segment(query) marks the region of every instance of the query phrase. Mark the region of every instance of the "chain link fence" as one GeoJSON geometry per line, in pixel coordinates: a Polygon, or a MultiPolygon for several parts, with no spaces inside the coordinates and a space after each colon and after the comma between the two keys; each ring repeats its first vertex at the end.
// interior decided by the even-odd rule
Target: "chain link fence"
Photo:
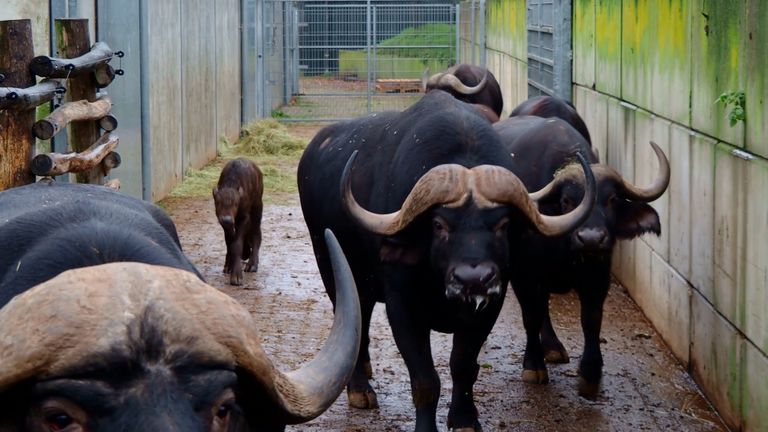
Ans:
{"type": "Polygon", "coordinates": [[[481,1],[471,1],[469,7],[460,5],[453,1],[347,0],[265,0],[252,4],[255,22],[254,46],[255,84],[245,83],[255,95],[255,117],[274,117],[284,121],[332,121],[360,116],[370,112],[405,109],[421,97],[423,78],[456,64],[471,52],[476,54],[474,62],[482,64],[480,44],[475,40],[484,30],[482,24],[473,24],[473,34],[461,36],[470,20],[480,23],[481,1]],[[466,50],[467,44],[475,46],[472,50],[466,50]]]}

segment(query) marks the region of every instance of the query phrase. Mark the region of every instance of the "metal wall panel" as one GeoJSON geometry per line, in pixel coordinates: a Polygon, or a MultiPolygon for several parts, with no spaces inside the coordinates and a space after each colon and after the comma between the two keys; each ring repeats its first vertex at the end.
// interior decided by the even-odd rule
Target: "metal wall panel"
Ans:
{"type": "Polygon", "coordinates": [[[138,2],[125,2],[121,0],[100,0],[98,6],[98,31],[97,40],[105,42],[115,51],[122,51],[126,54],[122,59],[114,58],[110,64],[115,68],[122,68],[125,74],[117,77],[105,90],[111,97],[113,104],[112,112],[118,120],[118,129],[114,132],[121,138],[117,150],[122,160],[121,165],[110,173],[110,177],[120,179],[122,192],[138,198],[143,197],[142,150],[141,91],[141,53],[140,34],[137,30],[140,25],[140,8],[138,2]]]}
{"type": "Polygon", "coordinates": [[[144,0],[146,4],[146,16],[142,16],[142,20],[146,20],[146,44],[148,51],[143,57],[146,62],[145,83],[147,87],[145,94],[148,99],[145,104],[146,115],[148,120],[148,154],[144,154],[151,176],[151,193],[146,198],[156,201],[168,194],[173,186],[182,181],[184,169],[182,158],[183,131],[181,117],[183,107],[182,60],[181,38],[182,34],[181,11],[181,0],[144,0]]]}
{"type": "Polygon", "coordinates": [[[215,44],[214,3],[208,0],[182,0],[181,5],[181,50],[182,98],[181,114],[183,153],[182,163],[184,171],[188,168],[200,168],[216,156],[216,86],[214,80],[215,64],[216,60],[214,54],[215,44]]]}
{"type": "Polygon", "coordinates": [[[220,0],[215,3],[216,28],[214,33],[215,37],[215,70],[216,102],[216,136],[217,140],[224,138],[232,142],[238,138],[240,127],[240,96],[241,92],[240,73],[240,36],[238,31],[231,31],[239,27],[240,17],[240,0],[220,0]]]}
{"type": "Polygon", "coordinates": [[[571,0],[528,0],[527,26],[528,30],[528,69],[529,97],[544,94],[555,95],[571,101],[571,20],[571,0]]]}

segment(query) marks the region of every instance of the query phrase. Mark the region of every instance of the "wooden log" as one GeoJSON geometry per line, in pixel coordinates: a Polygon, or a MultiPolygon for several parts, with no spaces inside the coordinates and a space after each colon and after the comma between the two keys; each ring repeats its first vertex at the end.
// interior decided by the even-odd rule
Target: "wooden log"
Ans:
{"type": "Polygon", "coordinates": [[[102,88],[106,87],[115,79],[116,73],[114,69],[111,65],[107,64],[103,64],[94,71],[94,77],[98,87],[102,88]]]}
{"type": "Polygon", "coordinates": [[[104,186],[108,188],[112,189],[119,192],[121,184],[119,179],[112,179],[104,183],[104,186]]]}
{"type": "Polygon", "coordinates": [[[66,125],[74,121],[93,120],[99,120],[109,114],[112,106],[110,97],[105,95],[93,102],[89,102],[85,100],[65,103],[59,107],[46,117],[36,122],[33,127],[33,132],[37,138],[44,140],[49,139],[64,129],[66,125]]]}
{"type": "Polygon", "coordinates": [[[103,117],[99,121],[99,125],[102,130],[109,132],[114,131],[118,126],[118,122],[116,118],[112,113],[109,113],[103,117]]]}
{"type": "Polygon", "coordinates": [[[60,84],[56,80],[46,79],[31,87],[25,88],[4,87],[0,82],[0,110],[24,111],[29,110],[52,100],[56,94],[56,90],[60,84]]]}
{"type": "MultiPolygon", "coordinates": [[[[34,182],[35,178],[30,169],[30,161],[32,157],[35,141],[30,129],[35,120],[35,109],[30,109],[19,111],[0,109],[0,191],[34,182]]],[[[28,65],[34,55],[31,22],[28,18],[23,20],[0,21],[0,71],[5,77],[0,87],[28,88],[35,85],[35,76],[29,72],[28,65]]]]}
{"type": "MultiPolygon", "coordinates": [[[[113,56],[113,52],[107,44],[103,42],[97,42],[92,48],[84,51],[81,55],[63,58],[57,58],[46,56],[38,56],[33,58],[29,66],[30,70],[35,74],[39,76],[53,78],[69,78],[82,76],[93,72],[111,60],[113,56]]],[[[85,21],[83,20],[69,20],[72,21],[85,21]]]]}
{"type": "MultiPolygon", "coordinates": [[[[75,59],[90,52],[90,41],[88,19],[58,19],[54,22],[56,34],[61,36],[57,38],[57,50],[64,59],[75,59]]],[[[82,152],[99,139],[100,133],[97,121],[73,121],[67,129],[68,139],[71,149],[76,152],[82,152]]],[[[67,101],[86,100],[93,103],[97,98],[96,89],[97,85],[93,73],[71,77],[67,82],[68,90],[66,96],[67,101]]],[[[89,171],[78,173],[75,180],[79,183],[103,184],[103,170],[99,167],[95,167],[89,171]]]]}
{"type": "Polygon", "coordinates": [[[111,151],[113,152],[108,153],[102,161],[101,164],[104,176],[108,175],[111,170],[118,167],[121,163],[121,157],[118,152],[111,151]]]}
{"type": "MultiPolygon", "coordinates": [[[[32,161],[32,170],[36,175],[43,176],[54,176],[66,173],[80,173],[96,169],[100,169],[99,165],[102,161],[119,144],[119,139],[117,135],[110,133],[105,133],[91,146],[83,152],[75,152],[63,154],[59,153],[39,154],[32,161]]],[[[120,158],[118,154],[117,159],[118,166],[120,158]]]]}

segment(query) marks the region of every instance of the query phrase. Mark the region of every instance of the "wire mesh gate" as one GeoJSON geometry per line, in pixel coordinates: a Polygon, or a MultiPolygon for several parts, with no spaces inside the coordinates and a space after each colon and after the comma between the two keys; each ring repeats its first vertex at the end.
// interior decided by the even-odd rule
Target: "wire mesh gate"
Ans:
{"type": "Polygon", "coordinates": [[[299,0],[267,0],[255,3],[257,24],[261,21],[261,32],[255,36],[257,58],[256,89],[259,117],[271,116],[286,121],[320,121],[350,118],[373,112],[404,109],[419,98],[424,76],[442,70],[458,62],[460,41],[459,35],[461,18],[458,6],[452,0],[427,2],[391,0],[299,0]]]}

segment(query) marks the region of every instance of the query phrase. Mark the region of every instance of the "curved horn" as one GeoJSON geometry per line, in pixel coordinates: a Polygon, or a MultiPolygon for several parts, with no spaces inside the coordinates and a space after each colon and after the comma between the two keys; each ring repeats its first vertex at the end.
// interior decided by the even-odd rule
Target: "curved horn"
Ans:
{"type": "Polygon", "coordinates": [[[427,84],[427,88],[439,88],[442,86],[448,87],[459,93],[466,95],[470,95],[478,93],[485,87],[487,80],[488,74],[487,70],[485,74],[477,85],[470,87],[463,83],[459,78],[452,74],[448,73],[438,73],[429,78],[427,84]]]}
{"type": "Polygon", "coordinates": [[[539,212],[537,202],[553,190],[555,185],[569,175],[568,169],[561,170],[553,181],[537,192],[528,194],[522,182],[511,172],[503,168],[488,165],[476,168],[483,168],[484,174],[476,176],[477,189],[488,201],[515,205],[523,212],[542,234],[549,236],[558,236],[567,233],[585,221],[589,215],[596,199],[596,185],[594,176],[585,158],[578,151],[576,155],[586,176],[586,183],[585,194],[580,204],[572,211],[563,215],[554,216],[544,215],[539,212]]]}
{"type": "Polygon", "coordinates": [[[670,179],[670,166],[667,158],[659,146],[654,141],[649,141],[656,155],[659,162],[659,168],[657,177],[652,184],[646,187],[640,187],[628,182],[615,172],[615,180],[620,183],[619,194],[626,199],[635,201],[650,202],[660,197],[665,191],[668,186],[670,179]]]}
{"type": "Polygon", "coordinates": [[[375,233],[385,235],[391,235],[400,231],[423,212],[437,204],[444,204],[452,206],[461,205],[469,196],[466,179],[467,169],[459,165],[453,164],[440,165],[431,169],[418,180],[404,201],[400,210],[386,214],[377,214],[364,209],[355,199],[351,190],[351,168],[357,155],[357,149],[350,157],[344,169],[341,179],[341,197],[343,205],[352,217],[366,229],[375,233]]]}
{"type": "Polygon", "coordinates": [[[312,361],[295,371],[286,375],[294,387],[283,395],[286,401],[297,402],[286,406],[289,415],[288,424],[302,423],[308,421],[324,412],[336,399],[347,383],[354,369],[359,350],[361,333],[361,315],[356,286],[350,269],[339,243],[331,231],[325,229],[325,241],[328,248],[333,269],[336,290],[334,320],[330,334],[322,348],[312,361]],[[299,398],[291,398],[294,389],[300,389],[305,396],[299,398]]]}

